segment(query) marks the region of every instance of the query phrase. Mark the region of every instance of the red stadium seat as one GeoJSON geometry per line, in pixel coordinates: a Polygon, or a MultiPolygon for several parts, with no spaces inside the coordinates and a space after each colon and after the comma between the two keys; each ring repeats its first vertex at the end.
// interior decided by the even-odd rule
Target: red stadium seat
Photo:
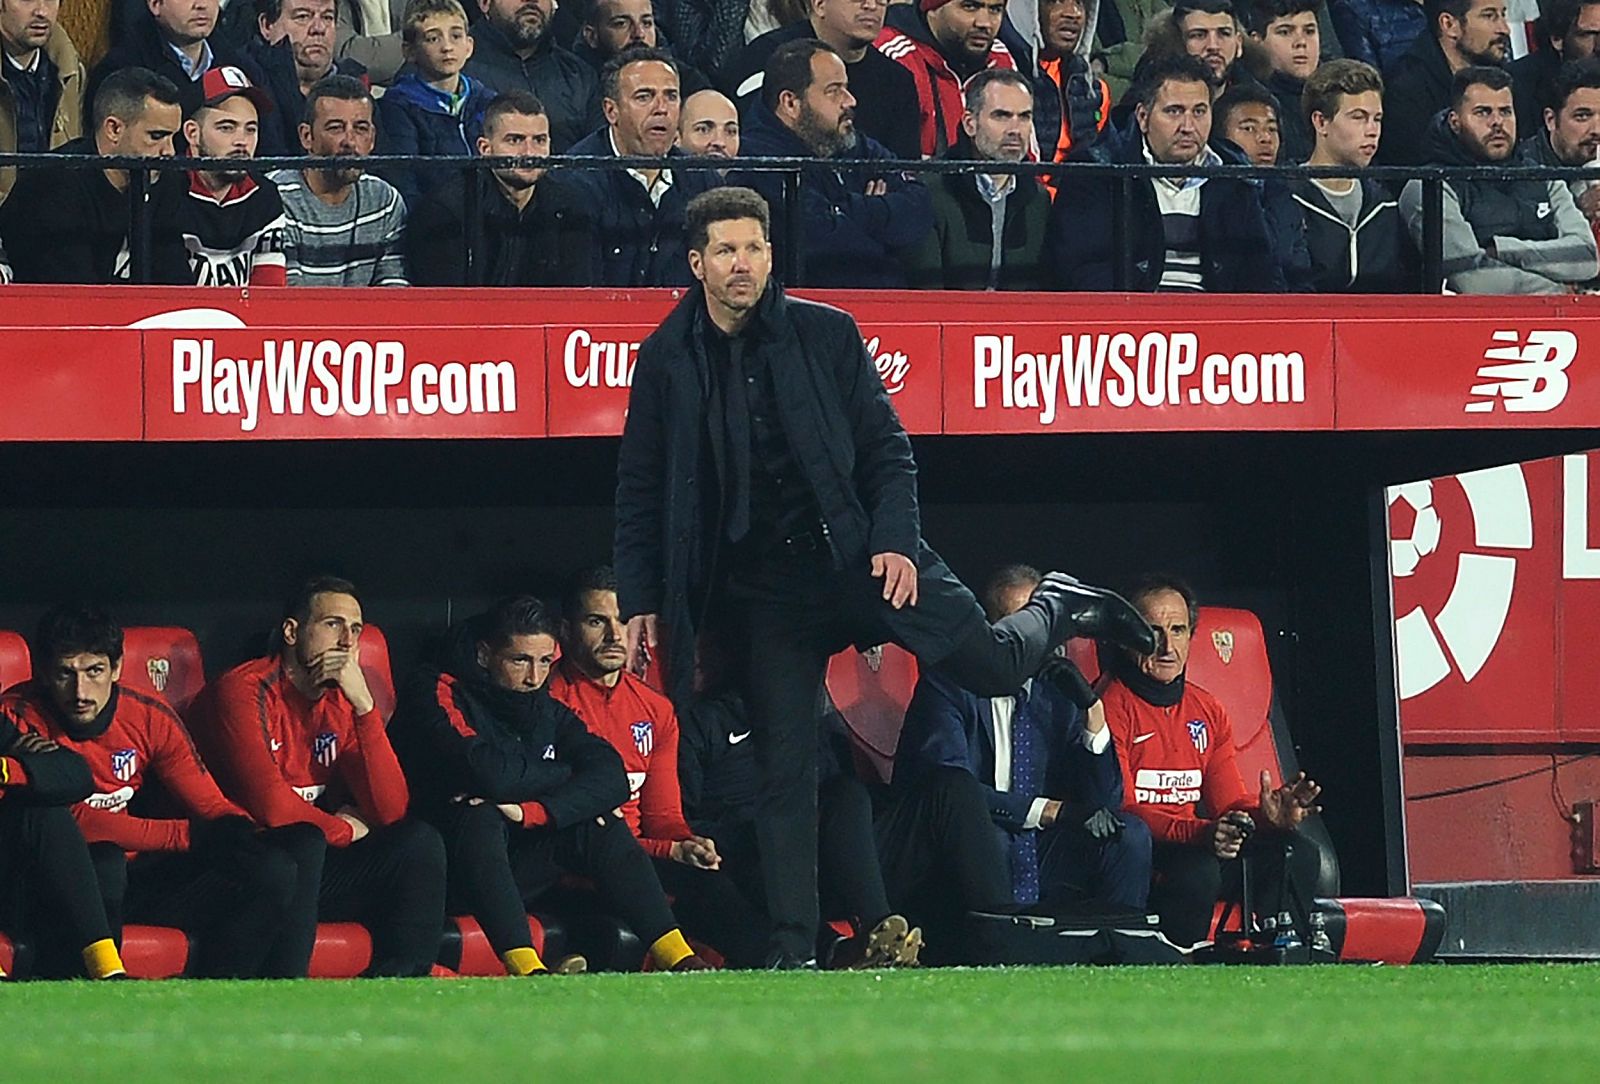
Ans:
{"type": "Polygon", "coordinates": [[[374,625],[366,625],[362,631],[359,643],[361,665],[381,717],[387,723],[394,713],[397,698],[387,641],[381,629],[374,625]]]}
{"type": "Polygon", "coordinates": [[[309,978],[358,978],[371,963],[372,953],[371,935],[366,928],[356,923],[321,923],[318,927],[309,969],[309,978]]]}
{"type": "Polygon", "coordinates": [[[190,949],[188,938],[183,931],[166,927],[130,925],[124,928],[121,949],[121,956],[130,977],[142,979],[162,979],[182,976],[187,966],[190,949]]]}
{"type": "MultiPolygon", "coordinates": [[[[484,977],[506,976],[506,971],[502,961],[490,945],[485,934],[475,919],[469,915],[447,919],[447,925],[453,924],[457,935],[458,955],[447,948],[441,955],[441,963],[463,976],[484,977]],[[450,962],[453,955],[456,962],[450,962]]],[[[533,948],[543,956],[546,942],[543,925],[537,917],[530,915],[528,921],[533,948]]],[[[447,930],[446,943],[451,939],[447,930]]]]}
{"type": "Polygon", "coordinates": [[[31,661],[27,642],[20,634],[7,630],[0,630],[0,691],[31,679],[31,661]]]}
{"type": "Polygon", "coordinates": [[[171,627],[131,627],[124,630],[124,658],[120,683],[131,688],[163,698],[179,715],[184,714],[205,683],[202,657],[196,636],[187,629],[171,627]]]}
{"type": "Polygon", "coordinates": [[[9,975],[14,975],[16,971],[15,949],[11,941],[4,933],[0,933],[0,970],[9,975]]]}
{"type": "Polygon", "coordinates": [[[1262,626],[1256,615],[1247,610],[1218,607],[1203,607],[1188,662],[1188,677],[1224,703],[1232,724],[1239,769],[1248,787],[1255,790],[1262,770],[1270,771],[1274,786],[1281,785],[1284,769],[1272,726],[1273,682],[1262,626]]]}
{"type": "Polygon", "coordinates": [[[848,726],[856,749],[880,781],[887,783],[892,773],[894,757],[907,709],[916,686],[919,672],[915,656],[893,644],[885,644],[865,652],[850,650],[838,653],[830,660],[826,680],[828,692],[848,726]]]}

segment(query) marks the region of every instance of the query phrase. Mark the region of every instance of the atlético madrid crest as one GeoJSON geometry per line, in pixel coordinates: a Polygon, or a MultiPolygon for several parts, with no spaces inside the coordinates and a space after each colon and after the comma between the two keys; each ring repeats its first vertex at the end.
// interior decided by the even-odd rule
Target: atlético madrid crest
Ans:
{"type": "Polygon", "coordinates": [[[640,721],[631,724],[630,728],[632,738],[637,749],[641,756],[649,757],[653,749],[653,724],[649,721],[640,721]]]}
{"type": "Polygon", "coordinates": [[[1187,723],[1190,738],[1198,752],[1203,754],[1207,749],[1209,744],[1208,729],[1204,720],[1196,719],[1187,723]]]}
{"type": "Polygon", "coordinates": [[[111,756],[111,768],[116,779],[122,782],[130,782],[138,770],[137,752],[133,747],[120,750],[114,751],[111,756]]]}
{"type": "Polygon", "coordinates": [[[338,749],[337,736],[331,732],[321,732],[314,738],[313,747],[313,757],[318,764],[324,767],[332,767],[338,756],[338,749]]]}

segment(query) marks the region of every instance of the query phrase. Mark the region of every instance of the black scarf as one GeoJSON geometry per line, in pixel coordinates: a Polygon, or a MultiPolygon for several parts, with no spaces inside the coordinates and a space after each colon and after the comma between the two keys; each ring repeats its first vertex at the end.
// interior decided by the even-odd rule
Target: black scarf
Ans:
{"type": "Polygon", "coordinates": [[[1142,700],[1157,707],[1173,707],[1182,700],[1186,685],[1186,673],[1179,675],[1175,680],[1165,683],[1157,681],[1144,673],[1135,662],[1118,652],[1113,664],[1113,671],[1121,682],[1132,692],[1142,700]]]}

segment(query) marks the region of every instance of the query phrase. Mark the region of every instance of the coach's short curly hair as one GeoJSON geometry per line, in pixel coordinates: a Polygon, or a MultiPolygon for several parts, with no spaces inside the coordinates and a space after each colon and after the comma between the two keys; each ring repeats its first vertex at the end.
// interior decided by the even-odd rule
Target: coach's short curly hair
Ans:
{"type": "Polygon", "coordinates": [[[695,251],[703,251],[709,241],[709,228],[716,222],[751,219],[759,222],[764,237],[770,238],[770,211],[766,200],[753,189],[739,186],[723,186],[706,191],[690,201],[684,213],[688,246],[695,251]]]}

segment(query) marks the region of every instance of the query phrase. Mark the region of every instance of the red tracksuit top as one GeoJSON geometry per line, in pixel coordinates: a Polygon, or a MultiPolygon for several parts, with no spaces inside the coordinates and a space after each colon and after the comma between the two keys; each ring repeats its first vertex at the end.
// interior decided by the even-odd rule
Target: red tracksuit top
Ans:
{"type": "Polygon", "coordinates": [[[1156,842],[1207,845],[1210,821],[1233,809],[1255,810],[1256,796],[1245,785],[1238,770],[1231,723],[1220,700],[1192,681],[1186,681],[1183,699],[1171,707],[1156,706],[1138,697],[1119,680],[1112,683],[1101,698],[1123,776],[1125,807],[1146,821],[1156,842]]]}
{"type": "MultiPolygon", "coordinates": [[[[898,28],[890,20],[885,23],[874,45],[877,50],[905,67],[913,77],[920,102],[919,135],[923,157],[937,157],[960,140],[965,87],[972,77],[964,79],[955,72],[935,45],[924,37],[898,28]]],[[[992,44],[987,67],[1014,70],[1017,63],[1008,48],[997,37],[992,44]]]]}
{"type": "Polygon", "coordinates": [[[589,679],[563,662],[554,668],[549,679],[550,695],[575,713],[592,733],[605,739],[620,754],[629,780],[630,798],[623,807],[624,819],[649,855],[669,859],[673,842],[684,840],[692,834],[682,810],[678,773],[679,728],[673,708],[665,697],[625,670],[614,688],[589,679]]]}
{"type": "Polygon", "coordinates": [[[307,699],[292,683],[280,658],[272,655],[245,663],[208,685],[194,705],[194,733],[228,794],[260,824],[273,828],[300,822],[318,825],[330,845],[343,847],[351,843],[352,827],[329,811],[351,803],[372,827],[391,825],[403,819],[410,799],[406,780],[386,735],[385,724],[376,708],[358,717],[341,689],[329,688],[315,701],[307,699]]]}
{"type": "Polygon", "coordinates": [[[68,733],[49,704],[48,693],[32,681],[0,696],[0,711],[22,731],[41,735],[80,755],[89,766],[96,792],[71,808],[87,843],[111,842],[129,851],[186,851],[189,847],[189,821],[185,819],[154,819],[130,815],[126,808],[148,779],[157,779],[193,817],[209,820],[227,816],[244,816],[243,811],[223,797],[179,718],[164,701],[119,684],[111,720],[102,734],[77,739],[68,733]]]}

